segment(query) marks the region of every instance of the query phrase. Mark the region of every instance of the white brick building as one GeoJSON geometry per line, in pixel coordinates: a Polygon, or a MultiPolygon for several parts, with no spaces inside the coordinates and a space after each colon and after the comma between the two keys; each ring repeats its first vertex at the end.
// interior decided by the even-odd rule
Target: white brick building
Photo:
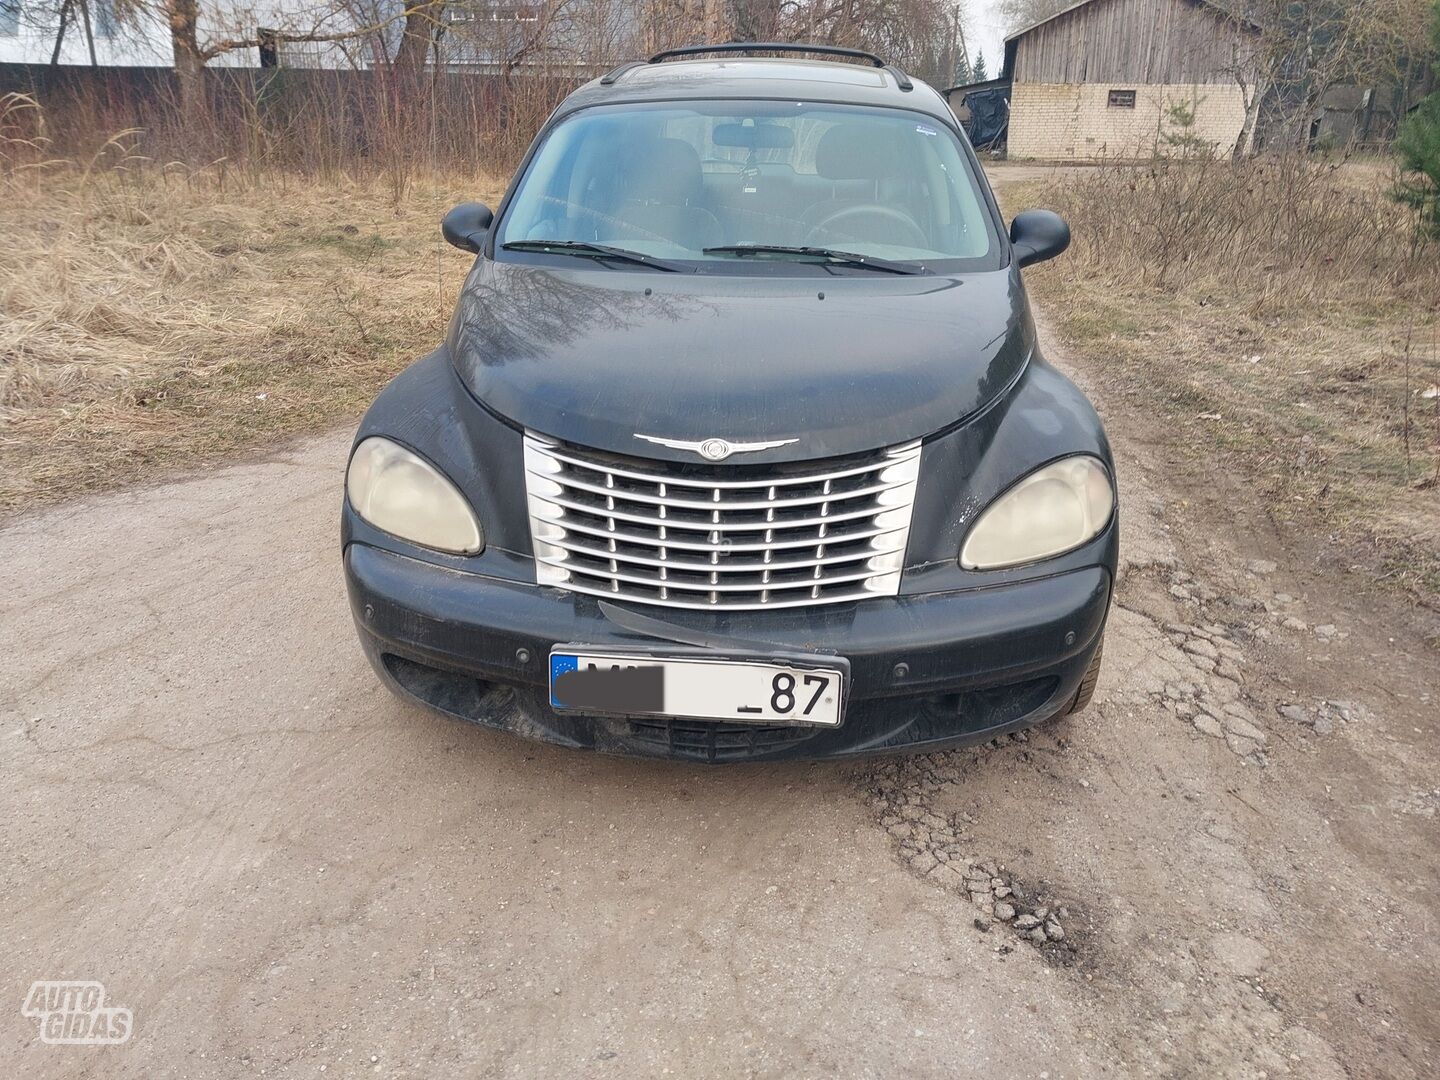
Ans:
{"type": "MultiPolygon", "coordinates": [[[[1008,156],[1013,159],[1069,160],[1134,159],[1174,152],[1178,145],[1224,155],[1232,151],[1244,128],[1246,102],[1237,74],[1250,71],[1257,29],[1219,0],[1082,0],[1056,15],[1017,32],[1006,39],[1005,75],[1009,80],[1008,156]]],[[[951,96],[958,106],[963,87],[951,96]]]]}

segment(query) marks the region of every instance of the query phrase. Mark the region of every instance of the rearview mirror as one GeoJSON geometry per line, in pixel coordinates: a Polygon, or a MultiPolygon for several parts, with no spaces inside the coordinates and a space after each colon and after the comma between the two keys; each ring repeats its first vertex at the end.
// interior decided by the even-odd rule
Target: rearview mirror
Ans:
{"type": "Polygon", "coordinates": [[[1070,227],[1059,215],[1047,210],[1029,210],[1016,215],[1011,224],[1010,237],[1018,266],[1023,267],[1051,259],[1063,253],[1069,246],[1071,239],[1070,227]]]}
{"type": "Polygon", "coordinates": [[[480,251],[485,235],[493,220],[493,212],[481,202],[466,202],[453,207],[442,219],[442,234],[447,242],[460,249],[473,253],[480,251]]]}
{"type": "Polygon", "coordinates": [[[752,149],[791,149],[794,144],[794,134],[789,128],[773,123],[757,123],[749,126],[739,123],[723,123],[715,126],[712,133],[712,141],[718,146],[752,149]]]}

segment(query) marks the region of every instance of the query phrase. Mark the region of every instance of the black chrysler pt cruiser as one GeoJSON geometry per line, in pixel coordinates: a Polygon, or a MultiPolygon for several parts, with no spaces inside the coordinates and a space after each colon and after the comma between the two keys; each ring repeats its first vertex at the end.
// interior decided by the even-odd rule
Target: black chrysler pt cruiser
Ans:
{"type": "Polygon", "coordinates": [[[772,58],[795,46],[736,45],[675,51],[623,66],[573,92],[542,128],[497,211],[467,202],[445,216],[445,239],[476,255],[443,346],[406,370],[379,395],[358,429],[346,479],[342,537],[349,596],[362,645],[384,683],[403,696],[462,719],[573,747],[710,762],[932,750],[988,738],[1085,707],[1094,688],[1118,556],[1113,457],[1092,404],[1041,356],[1020,270],[1067,247],[1065,222],[1043,210],[1016,215],[1008,231],[956,117],[936,91],[869,54],[807,45],[844,60],[772,58]]]}

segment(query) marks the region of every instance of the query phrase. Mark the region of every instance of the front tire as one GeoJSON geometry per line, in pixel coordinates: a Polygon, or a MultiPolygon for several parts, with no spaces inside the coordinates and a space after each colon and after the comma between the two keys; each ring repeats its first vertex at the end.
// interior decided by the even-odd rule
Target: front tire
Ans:
{"type": "Polygon", "coordinates": [[[1082,711],[1090,704],[1098,679],[1101,667],[1103,652],[1103,636],[1083,677],[1079,687],[1066,715],[1073,715],[1082,711]]]}

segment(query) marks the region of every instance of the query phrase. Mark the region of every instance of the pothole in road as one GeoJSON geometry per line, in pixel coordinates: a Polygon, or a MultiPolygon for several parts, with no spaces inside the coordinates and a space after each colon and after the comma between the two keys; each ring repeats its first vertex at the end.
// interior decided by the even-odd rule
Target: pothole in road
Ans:
{"type": "Polygon", "coordinates": [[[1273,590],[1266,580],[1275,570],[1275,563],[1252,559],[1226,590],[1218,590],[1172,564],[1153,564],[1131,573],[1125,585],[1143,604],[1138,613],[1164,636],[1152,646],[1153,660],[1142,673],[1160,676],[1142,680],[1142,694],[1168,710],[1200,735],[1220,741],[1249,765],[1268,766],[1269,731],[1278,718],[1317,738],[1331,735],[1340,725],[1373,720],[1365,706],[1349,701],[1295,700],[1293,694],[1273,698],[1263,694],[1247,674],[1247,651],[1283,637],[1324,651],[1349,637],[1349,631],[1328,623],[1312,628],[1293,614],[1298,599],[1287,593],[1273,590]],[[1135,584],[1147,572],[1161,589],[1149,591],[1150,602],[1135,584]],[[1158,606],[1152,598],[1160,591],[1164,601],[1158,606]]]}
{"type": "Polygon", "coordinates": [[[872,811],[893,842],[898,858],[913,873],[972,906],[974,927],[980,932],[1002,932],[1009,937],[997,948],[1008,952],[1012,941],[1038,948],[1049,962],[1069,966],[1079,959],[1083,940],[1082,919],[1075,903],[1051,895],[1047,888],[1022,880],[1000,861],[978,852],[966,830],[977,822],[965,811],[944,812],[941,807],[949,790],[956,789],[975,760],[1002,746],[1029,742],[1024,732],[995,740],[975,751],[955,751],[879,763],[864,777],[872,811]]]}
{"type": "Polygon", "coordinates": [[[1156,564],[1131,574],[1124,592],[1141,605],[1124,609],[1145,621],[1128,626],[1136,654],[1145,656],[1145,662],[1132,671],[1128,691],[1135,697],[1156,702],[1202,737],[1223,742],[1231,752],[1248,764],[1263,767],[1269,764],[1267,754],[1270,738],[1259,716],[1271,712],[1248,688],[1246,650],[1271,636],[1265,621],[1264,602],[1234,589],[1222,601],[1220,592],[1176,566],[1156,564]],[[1136,587],[1148,571],[1163,591],[1136,587]],[[1237,618],[1223,621],[1214,609],[1227,609],[1237,618]]]}
{"type": "MultiPolygon", "coordinates": [[[[998,935],[1004,949],[1029,944],[1055,963],[1094,965],[1103,941],[1093,922],[1103,900],[1085,904],[1037,879],[1033,869],[1018,875],[1003,860],[1025,861],[1030,852],[1022,842],[1001,852],[1008,836],[974,815],[985,812],[976,795],[978,769],[1035,772],[1050,783],[1069,776],[1053,752],[1067,750],[1066,739],[1042,726],[1033,735],[1020,732],[981,747],[876,763],[861,774],[875,818],[891,839],[897,858],[913,873],[965,903],[977,929],[998,935]]],[[[1253,669],[1250,654],[1272,636],[1275,615],[1252,581],[1222,591],[1188,573],[1172,561],[1131,567],[1117,596],[1109,630],[1113,653],[1108,683],[1102,682],[1101,707],[1157,706],[1178,719],[1195,739],[1217,741],[1248,766],[1268,766],[1272,739],[1285,734],[1276,725],[1298,711],[1268,697],[1263,664],[1253,669]]],[[[1327,712],[1312,710],[1321,722],[1306,724],[1318,734],[1327,729],[1327,712]]],[[[1269,569],[1268,563],[1248,571],[1254,580],[1269,569]]],[[[1358,715],[1357,706],[1341,703],[1348,713],[1358,715]]],[[[1419,800],[1415,811],[1424,813],[1426,800],[1419,800]]]]}

